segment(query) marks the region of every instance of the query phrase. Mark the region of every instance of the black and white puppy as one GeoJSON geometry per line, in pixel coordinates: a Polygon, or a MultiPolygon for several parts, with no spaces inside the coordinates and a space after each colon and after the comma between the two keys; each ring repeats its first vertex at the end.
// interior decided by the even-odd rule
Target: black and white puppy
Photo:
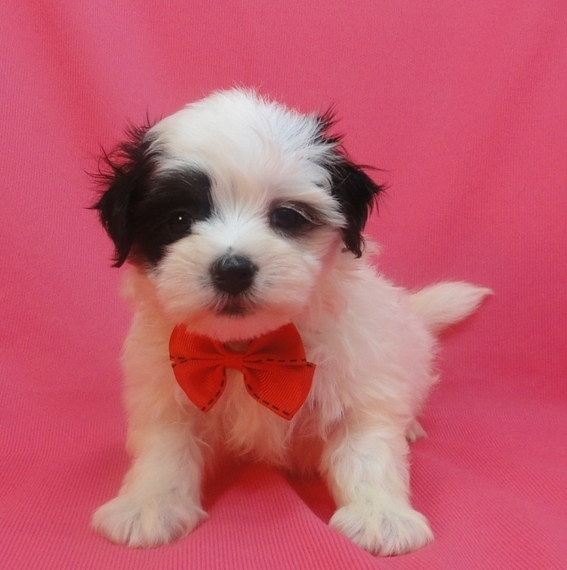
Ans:
{"type": "Polygon", "coordinates": [[[118,496],[95,511],[93,527],[113,541],[137,548],[161,545],[189,532],[206,517],[201,504],[202,475],[215,452],[229,452],[287,469],[319,472],[327,482],[338,507],[329,524],[370,552],[388,556],[418,549],[433,539],[427,519],[409,504],[408,442],[423,434],[416,417],[436,377],[431,363],[436,349],[435,332],[470,315],[489,290],[464,283],[440,283],[411,295],[376,274],[365,254],[362,230],[381,188],[343,154],[339,138],[329,134],[330,118],[298,113],[243,89],[215,93],[148,127],[132,131],[130,139],[109,156],[104,190],[96,206],[103,224],[116,247],[116,266],[129,262],[125,291],[134,306],[133,322],[124,347],[125,399],[129,420],[128,448],[134,460],[118,496]],[[307,398],[290,420],[252,398],[239,370],[227,367],[225,392],[208,412],[198,408],[176,381],[170,360],[169,340],[176,325],[236,352],[246,350],[250,342],[291,323],[300,334],[307,360],[316,367],[307,398]]]}

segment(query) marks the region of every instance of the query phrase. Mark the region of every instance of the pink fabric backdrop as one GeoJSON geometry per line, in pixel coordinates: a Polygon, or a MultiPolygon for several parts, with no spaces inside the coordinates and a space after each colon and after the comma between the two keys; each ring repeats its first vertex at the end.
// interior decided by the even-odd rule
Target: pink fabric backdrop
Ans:
{"type": "Polygon", "coordinates": [[[363,568],[422,569],[567,568],[567,267],[567,3],[563,0],[497,0],[413,2],[394,0],[306,0],[224,2],[172,0],[151,3],[128,0],[71,1],[5,0],[0,7],[0,263],[0,568],[243,569],[363,568]],[[413,288],[443,278],[464,279],[492,287],[496,294],[479,313],[445,337],[441,363],[443,378],[422,419],[429,435],[412,449],[414,503],[430,518],[437,541],[417,553],[390,559],[374,558],[326,527],[334,506],[321,481],[295,481],[263,466],[232,467],[211,482],[205,495],[212,518],[188,537],[169,546],[148,551],[133,551],[110,544],[89,530],[90,513],[115,493],[127,464],[117,359],[129,316],[118,296],[119,272],[110,268],[111,246],[91,211],[93,187],[85,172],[95,170],[100,143],[108,147],[120,138],[125,121],[162,116],[215,89],[238,84],[250,86],[306,111],[336,107],[352,158],[386,169],[375,175],[391,189],[368,230],[383,246],[379,267],[400,284],[413,288]]]}

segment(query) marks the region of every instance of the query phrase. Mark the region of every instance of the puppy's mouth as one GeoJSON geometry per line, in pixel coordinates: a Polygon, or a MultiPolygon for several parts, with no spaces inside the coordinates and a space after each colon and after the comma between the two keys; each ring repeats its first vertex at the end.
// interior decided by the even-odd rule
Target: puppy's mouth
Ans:
{"type": "Polygon", "coordinates": [[[215,306],[214,311],[218,316],[238,318],[243,318],[251,315],[255,313],[255,307],[250,301],[244,298],[238,297],[236,298],[230,298],[219,301],[215,306]]]}

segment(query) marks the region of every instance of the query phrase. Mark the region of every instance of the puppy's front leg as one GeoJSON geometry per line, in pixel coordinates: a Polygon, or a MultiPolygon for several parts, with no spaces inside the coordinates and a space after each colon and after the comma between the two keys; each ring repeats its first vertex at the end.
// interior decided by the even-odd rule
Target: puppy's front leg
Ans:
{"type": "Polygon", "coordinates": [[[100,507],[93,516],[93,528],[114,542],[132,547],[151,547],[167,543],[178,537],[191,531],[206,515],[200,505],[200,492],[202,461],[201,454],[188,429],[182,425],[159,427],[144,443],[125,478],[118,496],[100,507]]]}
{"type": "Polygon", "coordinates": [[[331,526],[365,549],[375,554],[386,555],[400,554],[418,549],[432,540],[433,536],[425,517],[410,506],[409,499],[409,469],[406,455],[408,449],[403,427],[397,425],[393,418],[377,418],[367,412],[363,415],[347,412],[344,422],[327,444],[323,454],[321,470],[326,477],[338,507],[330,522],[331,526]]]}
{"type": "Polygon", "coordinates": [[[114,542],[134,547],[150,547],[167,543],[180,536],[189,532],[206,516],[200,502],[203,461],[202,451],[193,431],[191,417],[176,400],[176,387],[168,357],[167,342],[170,328],[157,326],[158,318],[146,319],[138,314],[135,318],[124,347],[123,362],[126,384],[125,398],[129,419],[128,447],[134,460],[117,497],[100,507],[93,516],[93,528],[114,542]]]}

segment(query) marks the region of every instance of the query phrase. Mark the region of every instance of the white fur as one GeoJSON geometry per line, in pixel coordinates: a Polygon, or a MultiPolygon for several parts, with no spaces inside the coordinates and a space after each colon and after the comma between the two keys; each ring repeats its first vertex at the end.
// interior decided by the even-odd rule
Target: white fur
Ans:
{"type": "Polygon", "coordinates": [[[458,283],[439,284],[412,295],[378,276],[365,255],[360,260],[343,250],[340,229],[345,222],[329,191],[329,174],[315,161],[330,151],[322,144],[311,144],[316,121],[238,90],[211,96],[163,120],[152,129],[157,146],[167,149],[167,158],[160,166],[164,171],[186,163],[199,167],[212,175],[215,215],[196,224],[191,235],[171,245],[167,254],[153,270],[134,265],[126,276],[126,291],[134,306],[134,319],[124,347],[125,399],[129,422],[128,448],[134,460],[117,497],[98,509],[93,518],[94,527],[113,541],[137,548],[164,544],[193,529],[206,516],[201,506],[201,485],[205,467],[216,453],[225,451],[288,469],[319,472],[326,480],[338,506],[330,525],[372,553],[387,555],[413,551],[433,539],[426,518],[411,507],[409,497],[408,443],[425,434],[415,418],[436,378],[432,363],[437,343],[432,333],[469,315],[489,290],[458,283]],[[248,396],[238,372],[230,371],[226,392],[207,414],[190,403],[175,381],[169,362],[168,343],[173,325],[183,322],[193,331],[224,341],[245,341],[292,321],[302,336],[308,359],[317,366],[309,398],[291,422],[277,416],[248,396]],[[221,316],[214,309],[218,296],[207,278],[211,263],[228,250],[249,256],[259,269],[254,291],[254,312],[244,317],[221,316]],[[277,235],[265,224],[266,208],[275,200],[302,200],[324,213],[325,223],[304,239],[290,240],[277,235]]]}

